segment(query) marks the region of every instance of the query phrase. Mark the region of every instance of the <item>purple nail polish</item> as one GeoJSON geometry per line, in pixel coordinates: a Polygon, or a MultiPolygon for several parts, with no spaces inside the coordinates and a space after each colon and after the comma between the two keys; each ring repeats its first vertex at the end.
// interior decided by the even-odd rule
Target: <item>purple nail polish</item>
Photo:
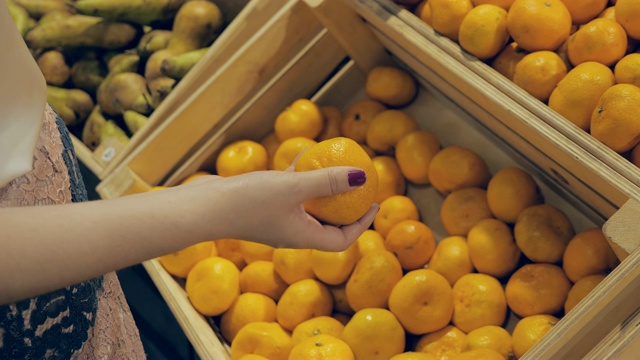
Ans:
{"type": "Polygon", "coordinates": [[[355,171],[350,171],[348,174],[348,182],[350,186],[354,187],[363,185],[366,181],[366,174],[364,171],[360,170],[353,170],[355,171]]]}

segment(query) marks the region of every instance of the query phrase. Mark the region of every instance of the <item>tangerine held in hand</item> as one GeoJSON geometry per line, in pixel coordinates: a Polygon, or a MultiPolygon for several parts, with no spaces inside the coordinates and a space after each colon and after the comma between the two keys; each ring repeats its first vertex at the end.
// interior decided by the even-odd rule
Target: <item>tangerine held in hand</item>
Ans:
{"type": "Polygon", "coordinates": [[[373,203],[378,186],[378,179],[376,170],[370,157],[358,143],[346,137],[337,137],[317,143],[301,154],[295,166],[295,171],[310,171],[332,166],[353,166],[364,170],[366,174],[366,181],[364,185],[347,192],[336,195],[311,199],[305,202],[304,206],[306,211],[319,220],[334,225],[345,225],[355,222],[367,212],[373,203]]]}

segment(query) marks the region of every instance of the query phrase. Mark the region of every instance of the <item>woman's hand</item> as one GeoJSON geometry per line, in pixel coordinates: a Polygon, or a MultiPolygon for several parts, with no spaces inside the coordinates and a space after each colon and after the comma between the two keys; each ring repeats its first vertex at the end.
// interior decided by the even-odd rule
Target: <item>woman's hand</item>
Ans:
{"type": "Polygon", "coordinates": [[[323,169],[305,172],[279,171],[260,171],[227,178],[216,176],[205,176],[174,189],[195,194],[211,208],[211,215],[202,214],[203,226],[211,225],[217,238],[232,238],[259,242],[276,247],[301,248],[311,248],[329,251],[340,251],[345,249],[356,240],[359,235],[371,225],[379,207],[375,204],[357,221],[352,224],[338,227],[321,223],[304,211],[303,203],[311,198],[334,195],[352,190],[364,184],[362,178],[367,175],[361,170],[351,167],[332,167],[323,169]]]}

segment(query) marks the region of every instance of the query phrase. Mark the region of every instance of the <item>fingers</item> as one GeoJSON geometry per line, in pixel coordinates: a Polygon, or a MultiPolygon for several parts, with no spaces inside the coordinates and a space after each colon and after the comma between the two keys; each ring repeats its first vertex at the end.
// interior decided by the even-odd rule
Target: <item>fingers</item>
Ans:
{"type": "Polygon", "coordinates": [[[366,180],[366,173],[361,169],[353,167],[336,166],[315,170],[296,173],[300,178],[301,184],[300,195],[306,200],[311,198],[329,196],[349,191],[365,184],[366,180]]]}
{"type": "Polygon", "coordinates": [[[345,251],[350,245],[354,243],[361,234],[370,227],[379,209],[379,205],[375,202],[368,211],[360,219],[353,223],[345,226],[339,227],[328,225],[323,225],[324,231],[317,233],[317,237],[314,239],[315,243],[314,248],[325,251],[345,251]]]}

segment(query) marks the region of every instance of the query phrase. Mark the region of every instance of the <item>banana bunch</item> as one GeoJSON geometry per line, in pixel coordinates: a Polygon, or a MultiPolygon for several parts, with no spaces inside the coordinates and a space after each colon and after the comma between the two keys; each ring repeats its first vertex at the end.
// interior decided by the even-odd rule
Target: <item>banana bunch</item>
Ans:
{"type": "Polygon", "coordinates": [[[61,117],[71,132],[93,150],[107,137],[114,137],[123,143],[147,124],[152,113],[198,61],[204,57],[212,43],[224,28],[225,20],[216,0],[0,0],[5,2],[14,21],[41,70],[48,85],[48,102],[61,117]]]}

